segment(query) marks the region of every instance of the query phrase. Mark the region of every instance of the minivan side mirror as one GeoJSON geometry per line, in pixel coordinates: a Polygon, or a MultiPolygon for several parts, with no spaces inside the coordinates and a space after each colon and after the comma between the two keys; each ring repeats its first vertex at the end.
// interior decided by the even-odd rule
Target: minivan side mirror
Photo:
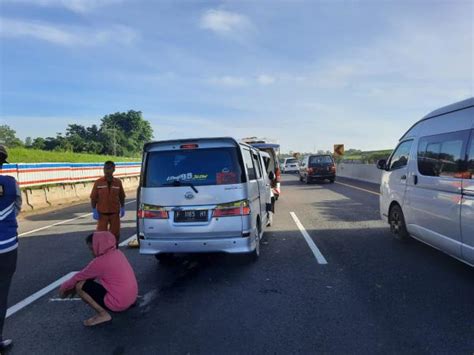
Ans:
{"type": "Polygon", "coordinates": [[[273,181],[275,179],[275,175],[273,171],[270,171],[268,175],[269,179],[273,181]]]}
{"type": "Polygon", "coordinates": [[[377,168],[381,170],[386,170],[386,167],[387,163],[386,159],[381,159],[379,160],[378,160],[377,164],[377,168]]]}

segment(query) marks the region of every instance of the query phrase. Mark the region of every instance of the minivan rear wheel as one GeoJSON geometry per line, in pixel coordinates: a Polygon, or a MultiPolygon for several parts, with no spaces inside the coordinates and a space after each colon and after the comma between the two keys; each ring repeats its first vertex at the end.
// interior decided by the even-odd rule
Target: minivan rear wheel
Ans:
{"type": "Polygon", "coordinates": [[[256,262],[258,259],[260,255],[260,243],[262,236],[262,230],[260,221],[258,221],[257,224],[257,231],[256,246],[255,250],[248,254],[247,254],[249,262],[256,262]]]}
{"type": "Polygon", "coordinates": [[[389,218],[390,229],[395,238],[402,240],[406,240],[409,238],[409,234],[406,228],[406,225],[404,215],[400,206],[396,204],[390,209],[389,218]]]}

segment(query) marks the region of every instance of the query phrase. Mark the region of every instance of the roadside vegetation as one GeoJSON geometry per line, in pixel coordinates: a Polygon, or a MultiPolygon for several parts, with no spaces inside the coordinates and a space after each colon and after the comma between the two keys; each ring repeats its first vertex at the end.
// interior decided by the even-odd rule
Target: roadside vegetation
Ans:
{"type": "Polygon", "coordinates": [[[47,151],[35,149],[21,148],[11,148],[9,151],[9,161],[12,163],[33,163],[56,162],[81,163],[92,162],[103,162],[109,160],[116,162],[126,162],[139,161],[142,159],[138,156],[134,157],[122,157],[110,155],[89,154],[69,152],[53,151],[47,151]]]}
{"type": "Polygon", "coordinates": [[[24,141],[16,136],[16,131],[6,125],[0,125],[0,144],[6,145],[11,151],[10,160],[14,162],[35,162],[39,161],[46,162],[78,162],[102,161],[112,157],[118,161],[134,160],[140,156],[144,143],[153,139],[153,132],[150,122],[144,119],[141,112],[132,110],[125,112],[119,112],[107,115],[101,119],[99,124],[94,124],[88,127],[77,124],[69,124],[64,133],[59,133],[54,137],[27,137],[24,141]],[[48,155],[45,151],[51,152],[48,155]]]}

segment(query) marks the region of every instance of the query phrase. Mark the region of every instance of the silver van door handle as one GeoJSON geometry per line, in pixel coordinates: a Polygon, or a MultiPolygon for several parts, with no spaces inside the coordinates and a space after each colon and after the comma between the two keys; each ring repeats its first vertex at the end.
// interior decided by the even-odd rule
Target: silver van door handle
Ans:
{"type": "Polygon", "coordinates": [[[406,180],[407,178],[406,174],[405,176],[404,174],[402,177],[401,175],[401,180],[406,180]]]}

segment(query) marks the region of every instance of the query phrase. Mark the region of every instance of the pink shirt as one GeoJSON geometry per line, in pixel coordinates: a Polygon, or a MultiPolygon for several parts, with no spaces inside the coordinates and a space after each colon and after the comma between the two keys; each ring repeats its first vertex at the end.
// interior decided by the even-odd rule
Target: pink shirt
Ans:
{"type": "Polygon", "coordinates": [[[77,282],[90,279],[96,279],[107,291],[104,302],[109,309],[116,312],[122,311],[128,308],[136,301],[138,293],[138,287],[134,272],[126,257],[121,251],[116,249],[116,239],[114,235],[107,231],[102,232],[95,232],[93,238],[93,250],[96,257],[82,270],[70,279],[62,284],[60,288],[63,292],[74,288],[77,282]]]}

